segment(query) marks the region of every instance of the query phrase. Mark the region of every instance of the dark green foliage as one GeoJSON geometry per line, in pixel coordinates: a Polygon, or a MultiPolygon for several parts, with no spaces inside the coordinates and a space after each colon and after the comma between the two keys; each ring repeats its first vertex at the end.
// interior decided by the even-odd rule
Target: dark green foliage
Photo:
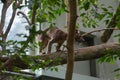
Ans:
{"type": "Polygon", "coordinates": [[[120,44],[120,34],[118,34],[113,37],[117,37],[120,44]]]}
{"type": "MultiPolygon", "coordinates": [[[[100,63],[106,62],[108,63],[115,64],[113,63],[117,60],[120,60],[120,50],[113,51],[109,49],[104,52],[105,56],[101,57],[98,61],[100,63]]],[[[115,78],[119,78],[120,76],[120,74],[117,74],[115,73],[115,78]]],[[[114,70],[113,73],[115,72],[116,72],[120,71],[120,68],[118,68],[114,70]]]]}
{"type": "Polygon", "coordinates": [[[120,50],[113,51],[110,49],[106,49],[108,50],[104,51],[105,56],[101,57],[98,61],[100,63],[104,62],[108,62],[114,64],[114,61],[118,60],[120,57],[120,50]]]}

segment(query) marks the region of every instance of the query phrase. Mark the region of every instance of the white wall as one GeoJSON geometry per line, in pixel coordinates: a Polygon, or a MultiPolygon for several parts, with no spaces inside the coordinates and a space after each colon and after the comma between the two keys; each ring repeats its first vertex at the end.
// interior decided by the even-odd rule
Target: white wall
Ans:
{"type": "MultiPolygon", "coordinates": [[[[41,70],[36,70],[35,72],[37,77],[41,76],[42,75],[53,77],[60,78],[61,79],[65,79],[65,71],[61,69],[60,68],[58,72],[49,70],[45,70],[39,69],[41,70]]],[[[102,79],[96,78],[88,76],[78,74],[74,73],[73,72],[73,76],[72,80],[104,80],[102,79]]]]}

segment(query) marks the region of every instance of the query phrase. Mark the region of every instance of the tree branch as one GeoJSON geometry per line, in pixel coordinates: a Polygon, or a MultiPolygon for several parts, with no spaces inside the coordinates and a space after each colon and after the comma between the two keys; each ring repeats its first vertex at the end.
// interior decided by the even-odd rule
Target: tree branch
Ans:
{"type": "MultiPolygon", "coordinates": [[[[120,50],[120,44],[118,43],[103,43],[105,44],[95,45],[97,46],[92,46],[88,47],[80,48],[79,49],[74,51],[75,55],[75,61],[82,61],[94,59],[97,59],[105,55],[104,51],[108,50],[117,51],[115,50],[120,50]]],[[[45,61],[50,60],[56,61],[54,60],[59,59],[61,64],[66,64],[67,60],[67,51],[62,51],[60,52],[54,52],[50,54],[41,55],[33,56],[28,56],[28,58],[32,59],[37,61],[37,65],[38,64],[42,63],[40,61],[41,59],[43,60],[47,60],[45,61]]],[[[22,60],[20,58],[16,58],[12,60],[12,63],[15,63],[11,65],[14,66],[25,69],[26,68],[28,68],[28,64],[27,64],[22,60]]],[[[4,63],[5,62],[10,58],[8,57],[0,57],[0,61],[4,63]]],[[[50,66],[54,65],[54,62],[50,64],[50,66]]],[[[11,64],[10,62],[8,65],[11,64]]],[[[47,65],[46,65],[47,67],[49,66],[47,65]]]]}
{"type": "MultiPolygon", "coordinates": [[[[103,44],[102,44],[94,46],[80,48],[74,51],[75,55],[75,61],[81,61],[95,59],[99,58],[105,55],[104,51],[109,50],[115,51],[120,49],[120,44],[118,43],[105,43],[103,44]]],[[[62,64],[66,64],[67,60],[67,51],[63,51],[61,52],[56,52],[49,54],[38,56],[40,55],[36,56],[30,56],[31,59],[36,59],[51,60],[60,59],[62,64]]]]}
{"type": "Polygon", "coordinates": [[[30,27],[31,25],[31,23],[27,17],[22,11],[19,11],[18,10],[17,15],[22,14],[25,19],[26,19],[30,27]]]}
{"type": "Polygon", "coordinates": [[[5,2],[3,5],[1,16],[0,29],[0,35],[2,35],[5,22],[6,14],[8,7],[11,5],[12,1],[13,0],[6,0],[6,4],[5,2]]]}
{"type": "Polygon", "coordinates": [[[98,32],[106,30],[120,30],[119,28],[105,28],[101,29],[93,30],[89,32],[87,32],[81,35],[81,37],[88,35],[95,32],[98,32]]]}
{"type": "Polygon", "coordinates": [[[12,26],[13,22],[15,18],[17,8],[19,7],[22,2],[22,0],[18,1],[15,1],[13,4],[13,11],[12,16],[9,23],[6,31],[5,32],[5,36],[4,34],[5,39],[6,39],[9,32],[12,26]]]}
{"type": "Polygon", "coordinates": [[[37,0],[34,0],[33,10],[32,15],[31,24],[34,25],[35,23],[35,21],[36,17],[35,19],[36,15],[37,6],[36,3],[37,5],[37,0]]]}
{"type": "Polygon", "coordinates": [[[12,16],[9,23],[7,28],[5,32],[5,36],[4,34],[5,39],[6,39],[9,32],[11,28],[15,17],[16,11],[16,9],[14,9],[12,15],[12,16]]]}
{"type": "MultiPolygon", "coordinates": [[[[119,5],[117,9],[115,14],[111,20],[107,28],[115,28],[117,24],[117,16],[119,16],[120,14],[120,2],[119,5]]],[[[111,35],[113,32],[113,30],[111,29],[109,30],[105,30],[102,36],[101,37],[101,41],[105,43],[106,42],[108,41],[111,36],[111,35]]]]}

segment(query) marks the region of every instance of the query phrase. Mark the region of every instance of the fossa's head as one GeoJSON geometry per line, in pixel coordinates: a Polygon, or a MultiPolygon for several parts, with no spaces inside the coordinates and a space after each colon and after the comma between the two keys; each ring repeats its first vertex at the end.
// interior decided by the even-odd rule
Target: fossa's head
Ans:
{"type": "Polygon", "coordinates": [[[81,35],[79,30],[75,30],[75,41],[80,42],[84,42],[85,41],[83,37],[81,35]]]}

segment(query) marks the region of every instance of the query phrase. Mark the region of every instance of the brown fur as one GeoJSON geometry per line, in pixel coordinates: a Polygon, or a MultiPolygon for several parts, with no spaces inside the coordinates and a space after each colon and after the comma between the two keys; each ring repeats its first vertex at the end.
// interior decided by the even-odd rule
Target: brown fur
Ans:
{"type": "MultiPolygon", "coordinates": [[[[38,40],[42,42],[42,46],[40,47],[40,51],[41,53],[43,49],[47,47],[47,52],[45,53],[51,53],[51,48],[53,43],[57,43],[56,51],[60,51],[60,48],[61,46],[67,38],[67,33],[64,32],[57,27],[52,27],[54,28],[48,28],[45,30],[43,31],[46,33],[40,34],[39,34],[37,38],[38,38],[38,40]],[[48,48],[47,46],[48,44],[48,48]]],[[[75,33],[75,40],[79,42],[83,41],[83,39],[82,39],[80,34],[78,30],[76,30],[75,33]]]]}

